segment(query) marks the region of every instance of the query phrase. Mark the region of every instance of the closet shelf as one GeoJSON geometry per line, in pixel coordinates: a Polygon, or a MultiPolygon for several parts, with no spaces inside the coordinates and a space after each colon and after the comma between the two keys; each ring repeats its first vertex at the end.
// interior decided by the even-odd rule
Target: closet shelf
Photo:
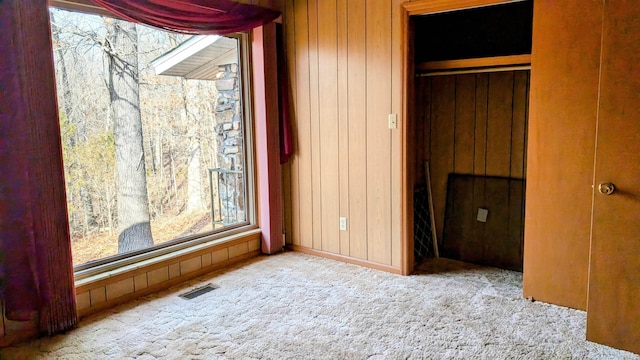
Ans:
{"type": "Polygon", "coordinates": [[[454,60],[433,61],[416,64],[415,68],[416,72],[420,73],[447,70],[474,69],[513,66],[529,66],[531,62],[531,54],[524,54],[522,55],[516,55],[465,59],[454,60]]]}

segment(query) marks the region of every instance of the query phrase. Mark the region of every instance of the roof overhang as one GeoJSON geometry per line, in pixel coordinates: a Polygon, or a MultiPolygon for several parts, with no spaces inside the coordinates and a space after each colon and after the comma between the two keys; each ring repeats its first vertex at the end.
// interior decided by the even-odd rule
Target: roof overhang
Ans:
{"type": "Polygon", "coordinates": [[[215,35],[207,35],[205,36],[194,36],[177,47],[152,61],[151,64],[154,68],[157,75],[175,76],[189,79],[208,80],[213,80],[219,65],[238,64],[237,40],[233,38],[229,38],[215,35]]]}

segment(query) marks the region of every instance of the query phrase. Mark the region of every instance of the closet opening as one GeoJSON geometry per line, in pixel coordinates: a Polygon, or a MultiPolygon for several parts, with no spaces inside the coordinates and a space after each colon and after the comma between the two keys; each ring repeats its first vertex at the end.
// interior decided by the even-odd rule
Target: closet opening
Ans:
{"type": "Polygon", "coordinates": [[[408,83],[411,98],[408,113],[407,166],[412,167],[407,188],[413,201],[413,222],[407,225],[413,227],[413,254],[415,268],[431,257],[441,257],[477,264],[522,271],[523,253],[527,133],[533,1],[504,2],[470,9],[453,9],[408,16],[408,59],[411,79],[408,83]]]}

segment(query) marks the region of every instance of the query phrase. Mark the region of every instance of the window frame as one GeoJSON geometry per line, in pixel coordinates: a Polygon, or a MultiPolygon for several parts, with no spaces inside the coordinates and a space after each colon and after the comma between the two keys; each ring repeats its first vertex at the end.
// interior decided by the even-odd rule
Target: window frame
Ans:
{"type": "MultiPolygon", "coordinates": [[[[238,235],[258,229],[257,218],[257,199],[255,143],[251,69],[252,69],[251,42],[251,32],[245,32],[223,35],[226,37],[238,39],[238,65],[241,74],[240,93],[243,113],[242,120],[243,127],[244,165],[244,179],[246,206],[246,220],[240,223],[213,230],[176,238],[151,247],[126,253],[113,255],[76,265],[73,268],[76,281],[138,263],[147,260],[163,256],[208,242],[219,244],[230,240],[238,235]]],[[[75,12],[120,19],[116,16],[86,0],[50,0],[49,7],[75,12]]]]}

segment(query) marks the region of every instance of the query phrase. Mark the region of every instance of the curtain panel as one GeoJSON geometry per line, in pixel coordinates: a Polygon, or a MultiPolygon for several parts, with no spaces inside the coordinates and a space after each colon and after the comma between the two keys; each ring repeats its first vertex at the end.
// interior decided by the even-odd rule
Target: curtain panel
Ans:
{"type": "Polygon", "coordinates": [[[4,315],[8,320],[23,321],[37,320],[38,326],[37,333],[51,334],[73,327],[77,322],[71,249],[67,217],[61,145],[54,77],[53,59],[47,0],[27,1],[0,1],[0,142],[0,295],[4,303],[4,315]]]}
{"type": "Polygon", "coordinates": [[[281,15],[279,11],[248,4],[244,4],[229,0],[150,0],[146,1],[132,0],[92,0],[98,5],[129,21],[140,23],[175,32],[205,35],[221,35],[246,31],[273,21],[281,15]]]}
{"type": "Polygon", "coordinates": [[[283,30],[281,24],[276,24],[278,68],[279,110],[280,155],[280,164],[284,164],[288,162],[294,151],[293,136],[291,129],[290,94],[290,84],[288,74],[288,65],[286,59],[286,55],[283,30]]]}

